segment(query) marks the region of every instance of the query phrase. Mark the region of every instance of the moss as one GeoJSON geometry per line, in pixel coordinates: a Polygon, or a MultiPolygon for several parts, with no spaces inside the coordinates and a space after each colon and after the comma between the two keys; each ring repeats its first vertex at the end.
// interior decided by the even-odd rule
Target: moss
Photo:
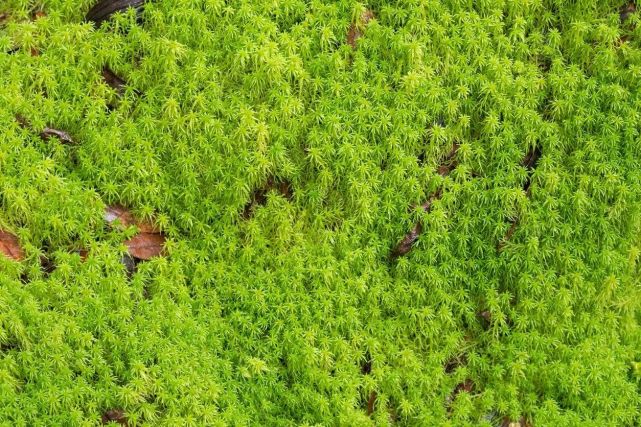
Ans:
{"type": "Polygon", "coordinates": [[[384,2],[161,0],[147,3],[141,15],[130,9],[97,26],[84,19],[93,0],[7,0],[0,9],[0,139],[0,232],[16,237],[25,255],[20,261],[0,256],[0,425],[92,425],[109,421],[134,425],[594,425],[635,425],[640,408],[639,256],[641,244],[640,33],[637,14],[625,1],[469,1],[451,0],[384,2]],[[106,206],[127,205],[140,221],[154,220],[167,238],[163,255],[136,264],[125,254],[136,227],[108,227],[103,217],[106,206]]]}

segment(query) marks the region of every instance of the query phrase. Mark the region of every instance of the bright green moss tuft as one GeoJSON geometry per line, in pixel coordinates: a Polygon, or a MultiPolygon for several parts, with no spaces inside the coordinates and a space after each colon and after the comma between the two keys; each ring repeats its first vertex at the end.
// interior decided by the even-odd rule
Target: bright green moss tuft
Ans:
{"type": "Polygon", "coordinates": [[[402,2],[163,0],[147,3],[141,25],[132,10],[97,28],[82,19],[94,2],[6,0],[0,7],[8,16],[0,25],[0,227],[17,235],[26,255],[19,263],[0,256],[0,425],[98,425],[109,410],[122,410],[131,425],[316,425],[497,426],[522,419],[521,426],[637,426],[641,406],[641,284],[639,280],[641,237],[641,31],[637,12],[620,22],[621,1],[407,0],[402,2]],[[139,218],[156,219],[168,237],[167,255],[142,263],[130,278],[121,261],[133,231],[107,228],[103,219],[105,205],[126,204],[139,218]],[[389,256],[416,223],[421,233],[406,256],[389,256]],[[68,132],[76,144],[39,136],[46,126],[68,132]],[[127,84],[113,88],[102,78],[105,66],[127,84]],[[534,167],[524,167],[522,159],[536,147],[543,154],[534,167]],[[438,170],[454,146],[459,147],[451,171],[438,170]],[[43,272],[41,256],[50,259],[56,269],[43,272]],[[369,23],[361,18],[367,10],[375,15],[369,23]],[[360,35],[350,47],[348,33],[360,35]],[[420,206],[433,196],[429,210],[420,206]]]}

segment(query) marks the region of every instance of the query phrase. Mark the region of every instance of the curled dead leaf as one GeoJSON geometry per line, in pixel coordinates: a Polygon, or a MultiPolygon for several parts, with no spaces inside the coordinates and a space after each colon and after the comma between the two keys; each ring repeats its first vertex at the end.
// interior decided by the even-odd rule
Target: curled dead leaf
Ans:
{"type": "Polygon", "coordinates": [[[142,232],[125,242],[129,253],[133,257],[142,260],[148,260],[155,257],[160,256],[164,253],[164,246],[166,239],[162,234],[156,233],[148,233],[142,232]]]}
{"type": "Polygon", "coordinates": [[[40,134],[42,139],[47,140],[53,137],[57,137],[61,142],[70,144],[74,144],[74,142],[70,135],[66,132],[59,130],[47,127],[45,127],[40,134]]]}
{"type": "Polygon", "coordinates": [[[116,423],[124,426],[128,426],[128,421],[124,411],[121,409],[113,409],[107,411],[102,415],[101,420],[102,424],[107,424],[111,422],[115,422],[116,423]]]}
{"type": "Polygon", "coordinates": [[[105,82],[116,91],[119,95],[123,94],[125,90],[126,82],[112,71],[109,67],[104,67],[102,71],[102,76],[105,82]]]}
{"type": "Polygon", "coordinates": [[[86,16],[86,19],[95,23],[99,26],[105,21],[111,18],[114,13],[120,12],[124,12],[130,7],[135,9],[138,16],[140,16],[144,4],[144,0],[99,0],[89,11],[86,16]]]}
{"type": "Polygon", "coordinates": [[[0,230],[0,253],[4,254],[7,257],[16,261],[20,261],[24,259],[24,252],[20,245],[17,237],[9,232],[0,230]]]}

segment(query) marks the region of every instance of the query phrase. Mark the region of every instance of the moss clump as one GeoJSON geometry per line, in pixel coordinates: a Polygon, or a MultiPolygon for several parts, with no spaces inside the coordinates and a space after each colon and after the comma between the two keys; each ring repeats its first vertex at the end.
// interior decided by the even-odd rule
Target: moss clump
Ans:
{"type": "Polygon", "coordinates": [[[402,2],[162,0],[147,3],[141,16],[131,9],[97,26],[83,19],[93,0],[6,0],[0,4],[0,233],[20,243],[21,259],[0,256],[0,425],[94,425],[101,422],[134,425],[495,425],[574,426],[635,425],[640,410],[639,367],[641,361],[639,257],[641,250],[641,36],[636,9],[623,1],[406,0],[402,2]],[[105,224],[106,206],[127,206],[140,224],[151,220],[167,238],[162,255],[138,263],[127,256],[128,243],[141,231],[134,223],[118,228],[105,224]]]}

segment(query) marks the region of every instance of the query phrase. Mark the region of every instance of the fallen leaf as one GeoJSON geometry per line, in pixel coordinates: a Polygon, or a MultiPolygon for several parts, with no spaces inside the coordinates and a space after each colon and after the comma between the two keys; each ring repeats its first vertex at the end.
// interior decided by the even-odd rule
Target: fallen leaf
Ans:
{"type": "Polygon", "coordinates": [[[102,424],[107,424],[110,422],[115,422],[119,424],[124,426],[128,426],[128,421],[126,416],[123,410],[119,409],[114,409],[106,411],[101,417],[102,424]]]}
{"type": "Polygon", "coordinates": [[[0,230],[0,253],[2,253],[9,258],[14,259],[12,260],[20,261],[24,259],[24,254],[23,250],[19,244],[18,238],[14,235],[8,232],[0,230]]]}
{"type": "Polygon", "coordinates": [[[46,126],[40,134],[41,138],[47,140],[54,136],[60,139],[61,142],[70,144],[74,144],[74,142],[70,135],[66,132],[59,130],[47,127],[46,126]]]}
{"type": "Polygon", "coordinates": [[[121,228],[126,228],[133,225],[137,226],[141,233],[160,233],[160,231],[154,224],[143,221],[136,221],[131,211],[122,205],[117,204],[105,207],[104,217],[105,221],[111,225],[113,223],[118,219],[121,228]]]}
{"type": "Polygon", "coordinates": [[[360,18],[359,23],[352,23],[350,26],[347,37],[347,42],[351,47],[355,49],[357,40],[362,37],[362,33],[358,28],[368,24],[371,20],[375,18],[373,11],[369,10],[365,10],[360,18]]]}
{"type": "Polygon", "coordinates": [[[110,69],[108,67],[104,67],[102,71],[102,76],[105,82],[111,87],[120,95],[124,93],[126,82],[118,76],[110,69]]]}
{"type": "Polygon", "coordinates": [[[156,233],[147,233],[143,232],[138,234],[124,243],[128,248],[129,254],[135,258],[142,260],[148,260],[154,257],[162,255],[164,251],[165,238],[162,234],[156,233]]]}
{"type": "Polygon", "coordinates": [[[144,0],[100,0],[90,9],[86,16],[86,19],[100,25],[111,17],[115,12],[125,12],[129,7],[133,7],[139,16],[144,4],[144,0]]]}

